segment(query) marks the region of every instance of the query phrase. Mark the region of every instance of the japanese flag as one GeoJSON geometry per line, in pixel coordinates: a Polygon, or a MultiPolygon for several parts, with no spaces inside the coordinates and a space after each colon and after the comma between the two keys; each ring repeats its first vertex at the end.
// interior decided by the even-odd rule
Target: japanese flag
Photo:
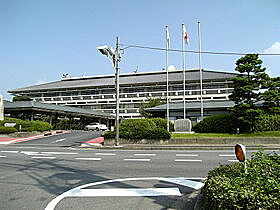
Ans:
{"type": "Polygon", "coordinates": [[[183,23],[183,38],[186,44],[189,45],[190,41],[189,43],[189,37],[187,32],[186,29],[185,25],[183,23]]]}

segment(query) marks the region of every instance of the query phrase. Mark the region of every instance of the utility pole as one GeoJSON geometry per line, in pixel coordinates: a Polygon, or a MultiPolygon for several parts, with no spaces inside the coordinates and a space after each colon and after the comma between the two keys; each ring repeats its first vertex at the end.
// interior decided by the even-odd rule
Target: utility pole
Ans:
{"type": "Polygon", "coordinates": [[[117,37],[116,40],[116,50],[114,56],[115,75],[116,95],[116,113],[115,124],[116,130],[115,145],[118,146],[119,144],[119,75],[120,69],[119,65],[120,59],[120,48],[119,37],[117,37]]]}

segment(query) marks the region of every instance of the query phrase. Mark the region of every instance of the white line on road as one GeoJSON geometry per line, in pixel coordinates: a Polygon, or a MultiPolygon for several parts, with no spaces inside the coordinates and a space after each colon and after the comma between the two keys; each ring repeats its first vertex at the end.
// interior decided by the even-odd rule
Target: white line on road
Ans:
{"type": "Polygon", "coordinates": [[[60,139],[53,142],[51,143],[55,143],[60,142],[66,140],[65,138],[61,139],[60,139]]]}
{"type": "Polygon", "coordinates": [[[219,154],[219,157],[235,157],[235,155],[233,154],[219,154]]]}
{"type": "Polygon", "coordinates": [[[40,153],[47,154],[55,154],[68,155],[75,155],[79,153],[69,152],[42,152],[40,153]]]}
{"type": "Polygon", "coordinates": [[[173,161],[178,162],[202,162],[202,160],[190,159],[176,159],[173,161]]]}
{"type": "Polygon", "coordinates": [[[74,158],[77,160],[88,160],[99,161],[102,159],[100,158],[74,158]]]}
{"type": "Polygon", "coordinates": [[[176,154],[177,157],[196,157],[199,155],[197,154],[176,154]]]}
{"type": "Polygon", "coordinates": [[[5,158],[7,156],[0,156],[0,158],[5,158]]]}
{"type": "Polygon", "coordinates": [[[36,155],[35,157],[31,157],[31,158],[36,159],[55,159],[57,157],[45,157],[43,156],[44,157],[40,156],[37,157],[36,155]]]}
{"type": "Polygon", "coordinates": [[[115,156],[117,154],[113,153],[95,153],[95,155],[108,156],[115,156]]]}
{"type": "Polygon", "coordinates": [[[156,156],[156,154],[134,154],[134,156],[156,156]]]}
{"type": "Polygon", "coordinates": [[[148,162],[152,160],[150,159],[122,159],[125,161],[137,161],[142,162],[140,161],[144,162],[148,162]]]}
{"type": "Polygon", "coordinates": [[[238,162],[238,160],[228,160],[228,162],[238,162]]]}
{"type": "Polygon", "coordinates": [[[171,196],[169,195],[181,196],[181,194],[178,188],[146,188],[142,189],[136,188],[127,188],[125,189],[78,189],[68,194],[68,197],[125,197],[123,196],[130,197],[141,197],[146,196],[144,197],[153,196],[171,196]]]}
{"type": "Polygon", "coordinates": [[[18,153],[20,151],[0,151],[3,153],[18,153]]]}

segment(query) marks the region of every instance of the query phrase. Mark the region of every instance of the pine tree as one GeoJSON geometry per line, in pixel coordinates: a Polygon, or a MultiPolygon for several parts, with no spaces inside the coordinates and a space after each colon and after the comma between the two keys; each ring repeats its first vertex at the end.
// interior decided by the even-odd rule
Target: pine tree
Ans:
{"type": "Polygon", "coordinates": [[[259,107],[259,103],[262,99],[261,90],[266,89],[269,77],[265,72],[266,68],[261,68],[262,60],[258,58],[258,54],[248,54],[241,58],[236,61],[236,66],[235,70],[241,73],[241,75],[233,79],[234,83],[234,90],[231,96],[230,94],[230,99],[235,102],[235,106],[231,109],[237,118],[239,122],[240,129],[244,131],[254,131],[254,123],[257,117],[264,111],[259,107]]]}

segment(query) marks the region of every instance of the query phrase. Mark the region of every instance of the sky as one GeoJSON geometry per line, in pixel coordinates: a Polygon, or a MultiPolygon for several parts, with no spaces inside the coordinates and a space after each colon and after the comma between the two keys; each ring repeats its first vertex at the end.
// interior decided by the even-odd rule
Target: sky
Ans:
{"type": "MultiPolygon", "coordinates": [[[[186,0],[143,0],[139,1],[127,0],[47,0],[0,0],[0,93],[7,101],[12,98],[8,90],[60,80],[62,75],[67,73],[71,76],[113,75],[114,71],[109,60],[98,52],[97,47],[103,45],[115,47],[117,35],[123,48],[126,45],[136,45],[159,48],[165,48],[166,43],[165,34],[165,25],[169,27],[171,49],[181,49],[181,24],[185,24],[189,35],[190,43],[185,49],[198,51],[198,22],[200,20],[202,51],[252,53],[280,53],[280,0],[274,0],[186,0]]],[[[120,65],[121,73],[132,73],[136,68],[140,72],[159,71],[165,68],[165,51],[152,50],[135,48],[128,48],[123,51],[120,65]]],[[[235,72],[235,61],[242,56],[202,54],[202,69],[231,72],[235,72]]],[[[280,76],[280,56],[259,56],[263,61],[263,67],[267,67],[267,73],[273,77],[280,76]]],[[[182,69],[182,58],[180,52],[169,52],[169,64],[178,69],[182,69]]],[[[193,53],[186,53],[186,68],[198,68],[198,55],[193,53]]]]}

